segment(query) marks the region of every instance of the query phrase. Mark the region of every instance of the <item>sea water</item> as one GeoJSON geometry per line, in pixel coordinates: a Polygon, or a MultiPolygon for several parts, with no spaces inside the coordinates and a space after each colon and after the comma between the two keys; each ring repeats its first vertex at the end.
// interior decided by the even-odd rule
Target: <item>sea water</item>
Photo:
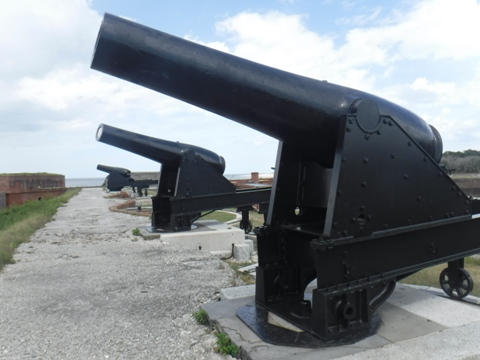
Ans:
{"type": "Polygon", "coordinates": [[[67,188],[70,187],[101,187],[105,179],[104,177],[102,178],[66,178],[65,181],[65,185],[67,188]]]}

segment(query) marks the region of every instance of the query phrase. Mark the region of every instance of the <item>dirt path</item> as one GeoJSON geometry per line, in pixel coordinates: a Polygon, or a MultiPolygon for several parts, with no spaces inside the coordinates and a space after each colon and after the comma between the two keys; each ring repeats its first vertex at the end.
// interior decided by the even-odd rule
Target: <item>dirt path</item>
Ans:
{"type": "Polygon", "coordinates": [[[16,264],[7,266],[0,276],[0,359],[225,359],[213,351],[214,336],[206,332],[203,326],[197,324],[191,315],[203,303],[216,300],[220,288],[232,286],[234,274],[220,260],[204,252],[188,252],[176,250],[172,245],[164,244],[159,240],[145,241],[132,235],[132,229],[148,225],[149,219],[109,211],[108,207],[115,204],[118,200],[104,199],[102,190],[97,188],[84,189],[57,213],[54,220],[35,233],[30,242],[22,245],[15,256],[16,264]]]}

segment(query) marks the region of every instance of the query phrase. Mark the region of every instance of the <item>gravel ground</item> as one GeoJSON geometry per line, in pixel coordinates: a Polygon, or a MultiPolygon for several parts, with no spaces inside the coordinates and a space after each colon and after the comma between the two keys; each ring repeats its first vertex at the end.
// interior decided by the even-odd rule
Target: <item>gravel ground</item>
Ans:
{"type": "Polygon", "coordinates": [[[60,208],[53,221],[35,233],[30,242],[20,245],[15,257],[16,263],[6,267],[0,276],[0,359],[223,359],[228,358],[213,352],[216,337],[205,327],[196,323],[192,315],[204,303],[217,300],[220,288],[231,287],[235,282],[233,271],[220,260],[207,253],[181,251],[159,240],[147,241],[132,235],[132,229],[148,225],[147,218],[111,212],[107,209],[120,201],[103,198],[104,192],[98,188],[85,188],[64,207],[60,208]]]}

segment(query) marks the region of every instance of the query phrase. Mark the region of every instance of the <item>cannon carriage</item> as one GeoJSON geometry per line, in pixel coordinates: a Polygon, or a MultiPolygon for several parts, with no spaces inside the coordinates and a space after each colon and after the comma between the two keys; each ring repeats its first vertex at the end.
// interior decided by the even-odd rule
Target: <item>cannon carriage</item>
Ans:
{"type": "Polygon", "coordinates": [[[161,169],[159,177],[156,195],[152,197],[152,223],[148,230],[152,232],[163,231],[187,231],[191,230],[193,223],[200,218],[202,212],[230,208],[234,208],[243,215],[239,226],[247,233],[251,231],[252,224],[249,218],[249,212],[253,210],[252,205],[258,205],[259,213],[266,214],[270,197],[271,188],[267,187],[255,189],[239,190],[223,175],[225,168],[225,161],[223,157],[209,150],[193,145],[156,138],[128,131],[101,123],[97,130],[96,137],[97,141],[117,147],[145,157],[161,164],[161,169]]]}
{"type": "Polygon", "coordinates": [[[480,252],[480,202],[466,196],[439,165],[442,154],[442,140],[438,131],[412,112],[377,96],[353,89],[293,74],[249,61],[110,15],[106,14],[97,39],[92,68],[165,94],[225,117],[278,139],[279,144],[268,214],[265,225],[256,229],[258,249],[258,264],[255,302],[240,309],[237,315],[264,340],[273,343],[298,346],[326,346],[352,343],[372,334],[379,322],[374,312],[393,292],[396,282],[421,269],[443,263],[449,265],[440,275],[441,287],[453,298],[462,299],[473,289],[473,281],[463,267],[463,258],[480,252]],[[270,311],[303,330],[299,333],[269,326],[265,320],[270,311]]]}

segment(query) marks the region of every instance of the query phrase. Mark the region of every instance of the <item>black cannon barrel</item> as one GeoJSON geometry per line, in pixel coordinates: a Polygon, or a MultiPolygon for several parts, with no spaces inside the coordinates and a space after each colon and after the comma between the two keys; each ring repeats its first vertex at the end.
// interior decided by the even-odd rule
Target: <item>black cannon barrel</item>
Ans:
{"type": "Polygon", "coordinates": [[[126,177],[130,177],[131,173],[131,171],[127,169],[124,168],[107,166],[107,165],[98,164],[97,166],[97,170],[103,171],[109,173],[118,173],[126,177]]]}
{"type": "Polygon", "coordinates": [[[379,108],[382,115],[389,115],[434,158],[439,162],[442,151],[442,142],[439,134],[417,115],[395,104],[373,95],[345,87],[301,76],[266,66],[200,45],[106,13],[98,35],[91,67],[95,69],[168,95],[230,119],[262,132],[291,145],[304,153],[309,154],[325,166],[332,166],[336,146],[339,118],[345,115],[356,100],[363,99],[373,100],[379,108]]]}
{"type": "Polygon", "coordinates": [[[195,156],[199,156],[223,175],[225,168],[225,162],[224,158],[209,150],[197,146],[155,138],[128,131],[104,124],[100,124],[97,130],[96,139],[101,142],[120,148],[166,165],[178,166],[183,156],[193,160],[195,156]]]}

